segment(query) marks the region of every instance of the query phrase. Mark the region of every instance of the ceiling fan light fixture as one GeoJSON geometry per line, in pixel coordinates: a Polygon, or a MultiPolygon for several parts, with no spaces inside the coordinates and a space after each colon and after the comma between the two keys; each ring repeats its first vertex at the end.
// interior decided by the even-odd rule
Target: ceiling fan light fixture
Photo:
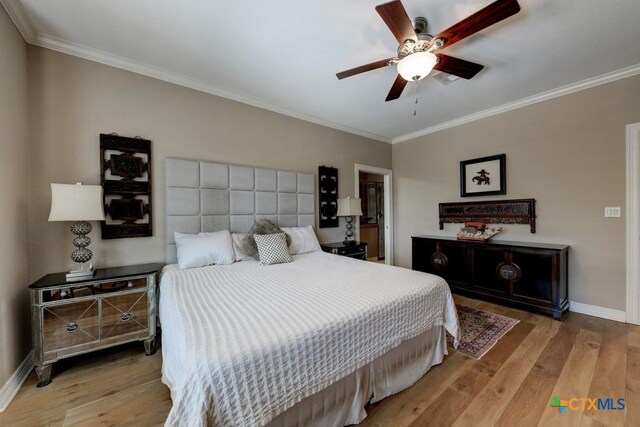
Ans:
{"type": "Polygon", "coordinates": [[[415,52],[405,57],[398,63],[397,68],[399,74],[407,81],[417,81],[423,79],[432,71],[438,60],[435,54],[428,52],[415,52]]]}

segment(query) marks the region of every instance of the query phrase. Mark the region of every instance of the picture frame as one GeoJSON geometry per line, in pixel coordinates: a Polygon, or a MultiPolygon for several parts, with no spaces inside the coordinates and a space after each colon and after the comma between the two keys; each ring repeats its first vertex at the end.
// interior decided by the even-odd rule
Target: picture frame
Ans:
{"type": "Polygon", "coordinates": [[[506,154],[495,155],[462,161],[460,163],[460,196],[465,197],[506,195],[506,154]]]}

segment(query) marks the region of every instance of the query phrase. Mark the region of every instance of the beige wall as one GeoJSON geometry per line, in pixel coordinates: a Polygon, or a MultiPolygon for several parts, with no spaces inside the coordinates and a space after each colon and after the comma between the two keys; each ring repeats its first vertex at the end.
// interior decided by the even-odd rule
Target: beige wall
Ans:
{"type": "MultiPolygon", "coordinates": [[[[393,146],[393,163],[395,190],[395,248],[396,264],[411,266],[411,235],[438,233],[438,202],[508,198],[536,198],[537,234],[530,234],[528,226],[508,225],[498,239],[565,243],[571,245],[569,273],[569,298],[574,301],[625,311],[625,124],[640,122],[640,75],[456,127],[393,146]],[[500,153],[507,153],[507,196],[477,198],[459,198],[459,161],[500,153]],[[623,214],[622,218],[604,218],[604,206],[621,206],[623,214]]],[[[460,227],[456,224],[446,224],[444,233],[454,235],[460,227]]]]}
{"type": "MultiPolygon", "coordinates": [[[[69,257],[72,247],[68,224],[47,222],[50,203],[50,182],[69,183],[80,181],[89,184],[99,184],[99,134],[114,132],[126,136],[139,136],[152,140],[154,176],[154,237],[101,241],[99,230],[92,231],[94,257],[99,265],[122,265],[151,261],[164,262],[164,159],[171,156],[316,173],[319,165],[339,167],[339,195],[352,195],[354,190],[354,162],[388,168],[391,164],[391,145],[360,137],[114,68],[44,49],[29,46],[31,121],[32,137],[30,170],[31,184],[29,222],[31,277],[36,278],[48,272],[64,270],[72,266],[69,257]]],[[[339,228],[318,230],[322,241],[342,240],[345,226],[339,228]]]]}
{"type": "Polygon", "coordinates": [[[27,88],[27,46],[3,8],[0,5],[0,198],[2,205],[0,220],[0,271],[2,275],[0,282],[0,388],[5,384],[29,351],[30,345],[28,293],[28,263],[27,182],[28,113],[27,106],[28,97],[27,88]]]}

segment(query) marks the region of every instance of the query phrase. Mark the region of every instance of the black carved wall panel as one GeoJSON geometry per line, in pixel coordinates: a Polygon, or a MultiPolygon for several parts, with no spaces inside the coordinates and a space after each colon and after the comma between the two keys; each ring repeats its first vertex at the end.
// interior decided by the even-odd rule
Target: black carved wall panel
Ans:
{"type": "Polygon", "coordinates": [[[104,191],[105,220],[102,224],[102,239],[152,236],[153,232],[152,223],[152,204],[151,141],[138,138],[122,137],[115,134],[100,134],[101,181],[104,191]]]}
{"type": "Polygon", "coordinates": [[[337,215],[338,183],[338,172],[337,168],[321,166],[319,168],[319,217],[319,228],[325,228],[338,227],[339,223],[339,219],[337,215]]]}

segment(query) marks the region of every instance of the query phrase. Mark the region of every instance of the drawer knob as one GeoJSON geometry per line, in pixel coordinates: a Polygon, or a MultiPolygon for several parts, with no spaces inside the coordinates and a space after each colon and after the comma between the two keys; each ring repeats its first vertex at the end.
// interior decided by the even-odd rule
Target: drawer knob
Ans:
{"type": "Polygon", "coordinates": [[[131,315],[127,312],[124,312],[121,317],[121,320],[124,322],[126,322],[130,320],[131,319],[131,315]]]}
{"type": "Polygon", "coordinates": [[[67,332],[71,333],[75,332],[78,328],[77,324],[74,322],[72,322],[68,324],[67,329],[66,327],[67,332]]]}

